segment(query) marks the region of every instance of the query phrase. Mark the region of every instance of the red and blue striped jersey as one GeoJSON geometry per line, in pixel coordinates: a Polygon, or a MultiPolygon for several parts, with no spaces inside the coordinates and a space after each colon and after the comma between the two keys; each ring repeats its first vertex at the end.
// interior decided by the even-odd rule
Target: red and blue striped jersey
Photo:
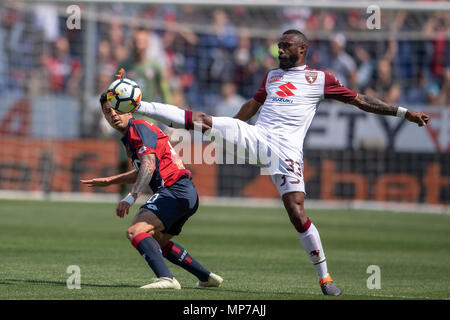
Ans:
{"type": "Polygon", "coordinates": [[[139,157],[148,154],[155,154],[156,162],[156,167],[149,185],[154,193],[159,187],[166,186],[170,186],[184,176],[191,178],[191,172],[185,168],[183,163],[169,142],[169,137],[160,130],[158,126],[146,120],[139,120],[132,118],[129,122],[128,130],[125,135],[121,139],[127,151],[129,158],[131,158],[134,168],[139,171],[141,161],[139,157]]]}

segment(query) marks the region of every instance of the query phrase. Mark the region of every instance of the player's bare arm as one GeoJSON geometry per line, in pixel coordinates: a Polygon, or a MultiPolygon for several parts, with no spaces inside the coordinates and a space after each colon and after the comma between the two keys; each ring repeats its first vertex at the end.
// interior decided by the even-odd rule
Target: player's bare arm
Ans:
{"type": "Polygon", "coordinates": [[[90,187],[102,187],[111,185],[116,184],[133,184],[136,182],[137,174],[138,176],[137,171],[134,169],[128,172],[116,175],[107,177],[96,178],[84,180],[80,180],[81,183],[84,184],[88,185],[90,187]]]}
{"type": "Polygon", "coordinates": [[[116,209],[116,215],[122,218],[129,213],[129,209],[136,199],[139,193],[144,192],[146,188],[149,184],[154,172],[156,168],[156,163],[155,154],[147,154],[139,157],[141,162],[139,170],[137,174],[136,180],[133,186],[129,195],[121,201],[119,203],[116,209]]]}
{"type": "Polygon", "coordinates": [[[262,104],[252,98],[242,105],[241,109],[239,111],[234,117],[235,118],[243,121],[247,121],[253,117],[258,111],[262,104]]]}
{"type": "MultiPolygon", "coordinates": [[[[368,96],[363,94],[358,94],[355,99],[348,103],[354,105],[364,111],[382,115],[387,115],[396,116],[399,109],[398,106],[388,104],[381,100],[375,97],[368,96]]],[[[422,112],[416,112],[408,109],[404,117],[409,121],[416,123],[420,126],[424,126],[429,122],[430,116],[422,112]]]]}

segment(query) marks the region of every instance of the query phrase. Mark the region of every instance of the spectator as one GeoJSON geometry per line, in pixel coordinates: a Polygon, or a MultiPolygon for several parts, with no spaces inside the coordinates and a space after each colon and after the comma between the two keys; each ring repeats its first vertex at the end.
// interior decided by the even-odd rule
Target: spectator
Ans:
{"type": "Polygon", "coordinates": [[[373,75],[373,62],[370,55],[362,45],[357,45],[355,49],[355,55],[359,62],[357,73],[358,74],[357,81],[357,85],[358,89],[364,91],[367,87],[373,75]]]}
{"type": "Polygon", "coordinates": [[[7,84],[9,89],[20,91],[24,90],[27,83],[27,76],[35,65],[34,52],[36,41],[41,33],[37,29],[35,34],[27,32],[32,26],[32,21],[33,17],[32,13],[21,10],[21,5],[19,2],[15,3],[11,2],[8,6],[2,7],[0,11],[0,37],[2,40],[0,47],[0,55],[2,55],[4,60],[0,64],[4,63],[3,68],[0,66],[4,74],[4,80],[7,84]]]}
{"type": "Polygon", "coordinates": [[[320,19],[322,25],[321,29],[322,29],[326,32],[334,32],[336,24],[337,17],[335,13],[323,11],[322,10],[319,14],[319,21],[320,19]]]}
{"type": "Polygon", "coordinates": [[[443,75],[442,83],[440,87],[437,81],[429,79],[425,87],[426,100],[425,102],[430,105],[435,105],[450,106],[450,68],[446,68],[444,72],[444,77],[443,75]]]}
{"type": "Polygon", "coordinates": [[[96,138],[103,137],[110,137],[115,134],[115,130],[107,123],[99,106],[99,95],[104,92],[106,88],[108,88],[112,81],[116,68],[108,64],[103,64],[97,69],[96,82],[96,87],[93,96],[89,98],[88,102],[82,111],[80,120],[82,137],[96,138]]]}
{"type": "Polygon", "coordinates": [[[109,44],[110,48],[114,48],[115,49],[110,51],[112,56],[111,59],[118,62],[122,61],[126,59],[128,54],[126,43],[125,44],[124,28],[120,22],[116,19],[112,19],[108,25],[108,35],[106,40],[109,44]]]}
{"type": "Polygon", "coordinates": [[[225,82],[222,86],[221,91],[222,99],[219,103],[215,105],[214,114],[216,116],[233,117],[237,114],[241,107],[246,101],[246,99],[239,95],[237,93],[235,84],[231,82],[225,82]]]}
{"type": "Polygon", "coordinates": [[[125,68],[126,72],[126,76],[132,78],[140,85],[144,99],[148,101],[161,101],[167,103],[171,103],[171,98],[169,90],[167,75],[160,63],[159,63],[148,58],[149,36],[149,31],[145,29],[137,29],[134,34],[131,52],[129,58],[123,62],[119,66],[125,68]]]}
{"type": "Polygon", "coordinates": [[[77,59],[73,58],[70,54],[69,42],[67,38],[61,35],[56,41],[53,46],[53,55],[42,55],[41,61],[44,66],[45,67],[50,79],[50,88],[53,93],[66,93],[76,95],[77,91],[82,75],[82,69],[81,62],[77,59]]]}
{"type": "Polygon", "coordinates": [[[440,89],[438,83],[432,80],[427,81],[426,90],[426,103],[430,105],[436,105],[440,104],[440,100],[439,97],[440,93],[440,89]]]}
{"type": "Polygon", "coordinates": [[[427,81],[425,75],[421,72],[413,79],[412,79],[410,88],[407,90],[405,102],[409,104],[423,104],[427,102],[427,81]]]}
{"type": "Polygon", "coordinates": [[[43,30],[44,34],[44,40],[47,42],[55,42],[60,36],[60,29],[59,24],[58,9],[55,5],[47,4],[37,4],[34,9],[35,19],[34,23],[36,27],[43,30]]]}
{"type": "Polygon", "coordinates": [[[269,70],[278,66],[278,50],[277,39],[273,37],[268,37],[262,42],[256,43],[253,47],[252,52],[252,56],[254,56],[259,67],[264,67],[264,74],[269,70]]]}
{"type": "Polygon", "coordinates": [[[233,50],[237,47],[237,39],[236,32],[234,25],[228,19],[226,12],[221,9],[215,9],[212,15],[213,19],[211,29],[211,33],[204,34],[200,37],[200,41],[197,50],[199,60],[198,77],[200,86],[202,89],[203,107],[213,105],[220,95],[220,90],[222,83],[232,80],[234,75],[234,66],[231,55],[233,50]]]}
{"type": "Polygon", "coordinates": [[[363,12],[359,10],[352,10],[348,12],[347,17],[347,25],[348,31],[353,31],[355,32],[367,29],[366,22],[364,18],[364,17],[361,13],[363,12]]]}
{"type": "Polygon", "coordinates": [[[376,96],[388,103],[394,104],[398,101],[400,94],[400,87],[395,81],[392,71],[391,63],[387,59],[383,59],[378,62],[376,78],[369,86],[365,91],[367,95],[376,96]]]}
{"type": "MultiPolygon", "coordinates": [[[[417,86],[417,80],[423,75],[420,69],[420,65],[425,63],[424,58],[417,58],[419,54],[416,42],[406,39],[400,39],[395,41],[391,40],[389,43],[388,49],[386,52],[385,57],[394,63],[396,76],[404,82],[414,82],[417,86]],[[414,80],[414,75],[420,75],[414,80]]],[[[408,30],[409,25],[407,19],[407,13],[404,11],[398,11],[395,16],[394,20],[390,27],[392,36],[398,34],[398,32],[408,30]]],[[[406,84],[405,89],[408,89],[406,84]]]]}
{"type": "Polygon", "coordinates": [[[261,80],[270,69],[277,68],[278,64],[278,52],[277,39],[273,37],[267,37],[266,39],[258,41],[254,40],[250,42],[251,52],[249,63],[246,65],[236,69],[235,78],[235,82],[238,86],[238,91],[242,96],[247,98],[252,96],[255,89],[261,85],[261,80]]]}
{"type": "Polygon", "coordinates": [[[115,68],[119,67],[118,66],[118,61],[115,59],[113,51],[111,47],[111,43],[107,40],[101,40],[99,43],[98,48],[97,65],[101,66],[109,66],[115,68]]]}
{"type": "Polygon", "coordinates": [[[443,83],[442,84],[439,96],[439,104],[440,104],[444,106],[450,107],[450,67],[447,67],[444,73],[443,83]]]}
{"type": "Polygon", "coordinates": [[[185,105],[185,100],[184,93],[186,93],[190,105],[200,105],[199,98],[195,93],[196,85],[194,78],[194,74],[196,70],[196,46],[199,40],[197,35],[188,28],[183,26],[176,26],[176,18],[173,13],[166,14],[165,25],[165,31],[162,40],[164,47],[167,64],[167,69],[169,73],[171,90],[173,99],[173,104],[178,105],[185,105]]]}
{"type": "Polygon", "coordinates": [[[283,32],[289,29],[307,30],[308,26],[308,21],[312,15],[311,9],[304,7],[305,8],[297,7],[286,7],[281,10],[281,29],[283,32]]]}
{"type": "MultiPolygon", "coordinates": [[[[256,71],[257,66],[256,64],[256,60],[252,51],[252,45],[249,31],[246,29],[240,29],[239,34],[239,40],[237,48],[233,51],[233,62],[235,66],[235,72],[233,82],[236,83],[239,89],[239,93],[245,96],[249,96],[256,86],[253,82],[252,76],[256,71]]],[[[264,55],[267,55],[264,49],[265,52],[260,52],[264,55]]]]}
{"type": "Polygon", "coordinates": [[[239,34],[239,39],[237,48],[235,49],[233,54],[234,62],[236,66],[241,67],[246,66],[250,62],[251,56],[251,44],[249,31],[246,29],[240,29],[239,34]]]}
{"type": "Polygon", "coordinates": [[[439,84],[435,81],[427,78],[423,72],[419,73],[416,79],[413,79],[410,85],[406,95],[406,102],[410,104],[417,104],[440,105],[448,106],[450,103],[450,70],[448,67],[444,74],[444,77],[441,88],[439,88],[439,84]]]}
{"type": "Polygon", "coordinates": [[[424,32],[428,35],[433,36],[432,46],[431,69],[431,74],[436,78],[442,79],[444,75],[445,66],[449,53],[445,51],[448,47],[448,41],[447,36],[448,30],[450,26],[450,14],[443,12],[436,12],[433,17],[430,18],[428,22],[425,26],[424,32]]]}
{"type": "Polygon", "coordinates": [[[236,47],[237,43],[236,31],[234,26],[228,19],[228,17],[225,11],[220,9],[216,9],[213,13],[212,27],[215,39],[212,41],[217,41],[219,46],[231,51],[236,47]]]}
{"type": "Polygon", "coordinates": [[[8,25],[6,24],[7,20],[3,18],[7,15],[6,8],[0,7],[0,18],[1,16],[0,23],[0,86],[3,87],[4,85],[9,83],[9,59],[7,50],[8,48],[8,25]]]}
{"type": "Polygon", "coordinates": [[[353,58],[345,51],[346,43],[346,39],[344,35],[338,32],[331,41],[331,59],[330,68],[342,84],[348,88],[355,89],[357,84],[357,73],[356,64],[353,58]]]}

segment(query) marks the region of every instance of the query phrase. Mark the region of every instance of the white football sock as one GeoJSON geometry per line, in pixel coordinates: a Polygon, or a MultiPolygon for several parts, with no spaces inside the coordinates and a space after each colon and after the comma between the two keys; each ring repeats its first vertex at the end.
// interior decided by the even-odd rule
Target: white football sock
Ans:
{"type": "Polygon", "coordinates": [[[304,249],[308,255],[318,274],[320,279],[327,277],[328,273],[327,265],[320,238],[319,233],[315,226],[311,223],[310,227],[305,232],[299,233],[300,241],[304,249]]]}
{"type": "Polygon", "coordinates": [[[186,122],[186,111],[178,107],[173,105],[154,102],[148,102],[142,101],[140,107],[136,111],[136,112],[149,117],[153,119],[161,122],[171,127],[176,128],[185,128],[186,122]]]}

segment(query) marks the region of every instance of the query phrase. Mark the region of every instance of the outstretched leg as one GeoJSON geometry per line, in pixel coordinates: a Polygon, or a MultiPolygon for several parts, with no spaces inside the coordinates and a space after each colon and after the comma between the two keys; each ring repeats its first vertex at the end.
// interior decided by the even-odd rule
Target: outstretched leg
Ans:
{"type": "Polygon", "coordinates": [[[174,128],[195,129],[204,132],[207,130],[212,128],[212,117],[202,112],[197,111],[185,110],[173,105],[154,102],[148,102],[142,101],[136,112],[152,118],[174,128]]]}

